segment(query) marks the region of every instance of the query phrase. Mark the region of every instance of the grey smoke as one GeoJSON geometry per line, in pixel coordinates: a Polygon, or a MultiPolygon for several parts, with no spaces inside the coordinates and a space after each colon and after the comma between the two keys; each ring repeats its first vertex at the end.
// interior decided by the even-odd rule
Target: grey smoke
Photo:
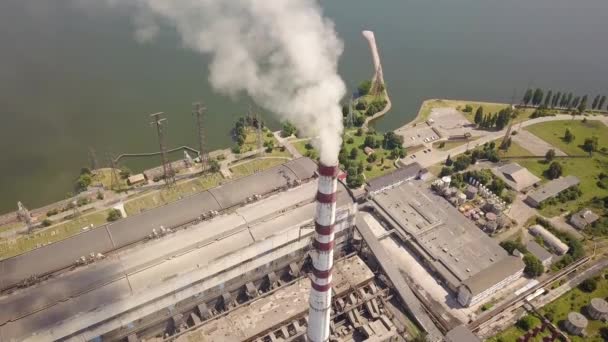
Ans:
{"type": "Polygon", "coordinates": [[[315,0],[126,0],[119,2],[108,0],[112,3],[127,3],[136,8],[135,23],[135,34],[139,41],[151,40],[159,31],[159,23],[175,26],[186,47],[211,56],[209,80],[213,87],[226,94],[246,93],[259,105],[292,122],[307,136],[316,136],[321,162],[328,164],[336,163],[341,143],[342,121],[340,101],[345,93],[345,85],[337,73],[337,63],[343,49],[342,43],[337,36],[332,22],[322,16],[321,10],[315,0]]]}

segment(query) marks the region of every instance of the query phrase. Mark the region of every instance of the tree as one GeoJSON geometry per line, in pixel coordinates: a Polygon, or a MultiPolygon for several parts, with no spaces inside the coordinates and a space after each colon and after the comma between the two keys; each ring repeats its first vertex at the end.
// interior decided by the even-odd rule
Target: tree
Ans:
{"type": "Polygon", "coordinates": [[[376,140],[373,136],[369,135],[365,138],[364,142],[364,146],[372,148],[375,148],[376,146],[376,140]]]}
{"type": "Polygon", "coordinates": [[[572,142],[575,138],[575,137],[568,128],[567,128],[564,135],[564,140],[567,144],[568,143],[572,142]]]}
{"type": "Polygon", "coordinates": [[[527,89],[524,95],[523,100],[522,99],[523,104],[527,106],[530,102],[532,98],[533,92],[533,90],[531,89],[527,89]]]}
{"type": "Polygon", "coordinates": [[[581,100],[579,106],[578,104],[578,109],[579,113],[582,113],[586,110],[587,106],[588,96],[586,95],[584,95],[581,100]]]}
{"type": "Polygon", "coordinates": [[[585,292],[590,293],[596,290],[597,288],[597,280],[594,278],[589,278],[585,280],[579,285],[580,290],[585,291],[585,292]]]}
{"type": "Polygon", "coordinates": [[[604,104],[606,100],[606,96],[604,95],[602,95],[599,101],[597,109],[600,110],[602,110],[604,106],[604,104]]]}
{"type": "Polygon", "coordinates": [[[219,172],[220,170],[220,166],[219,162],[215,159],[211,159],[209,162],[209,170],[213,173],[219,172]]]}
{"type": "Polygon", "coordinates": [[[562,107],[567,107],[565,108],[569,109],[573,107],[572,104],[573,93],[571,91],[566,98],[564,102],[565,102],[564,106],[562,107]]]}
{"type": "Polygon", "coordinates": [[[53,221],[47,218],[43,220],[42,223],[41,223],[43,227],[48,227],[52,225],[53,223],[53,221]]]}
{"type": "Polygon", "coordinates": [[[372,84],[370,80],[365,80],[360,83],[358,87],[358,94],[361,96],[367,95],[369,93],[372,84]]]}
{"type": "Polygon", "coordinates": [[[501,130],[507,125],[510,120],[511,116],[510,111],[511,110],[503,109],[498,114],[496,121],[496,128],[497,130],[501,130]]]}
{"type": "Polygon", "coordinates": [[[377,159],[377,155],[375,153],[372,153],[367,157],[367,161],[370,163],[372,163],[376,161],[377,159]]]}
{"type": "Polygon", "coordinates": [[[570,106],[570,108],[577,108],[579,106],[580,100],[580,96],[576,96],[572,102],[570,106]]]}
{"type": "Polygon", "coordinates": [[[358,149],[355,147],[353,147],[350,152],[350,159],[354,159],[353,160],[357,158],[358,154],[358,149]]]}
{"type": "Polygon", "coordinates": [[[561,164],[555,161],[553,161],[550,165],[546,172],[548,178],[551,179],[555,179],[559,178],[562,174],[562,169],[561,164]]]}
{"type": "Polygon", "coordinates": [[[542,263],[537,257],[532,254],[529,253],[524,256],[523,260],[525,265],[524,273],[529,277],[537,277],[543,274],[544,272],[544,267],[542,263]]]}
{"type": "Polygon", "coordinates": [[[510,254],[513,254],[515,250],[519,250],[520,252],[524,253],[527,251],[525,247],[520,241],[516,241],[506,240],[507,241],[500,242],[500,246],[504,249],[510,254]]]}
{"type": "Polygon", "coordinates": [[[364,170],[364,166],[363,161],[360,161],[357,166],[357,174],[362,174],[364,170]]]}
{"type": "Polygon", "coordinates": [[[545,161],[549,163],[550,162],[555,158],[556,154],[554,149],[550,149],[546,152],[545,157],[545,161]]]}
{"type": "Polygon", "coordinates": [[[297,130],[296,130],[295,126],[288,121],[286,121],[283,123],[281,135],[283,137],[288,137],[296,133],[297,130]]]}
{"type": "Polygon", "coordinates": [[[440,176],[441,177],[448,176],[452,175],[454,171],[452,171],[454,170],[450,167],[445,166],[441,169],[439,177],[440,176]]]}
{"type": "Polygon", "coordinates": [[[598,106],[600,99],[600,95],[596,95],[596,96],[593,101],[591,106],[594,111],[598,106]]]}
{"type": "Polygon", "coordinates": [[[586,152],[592,152],[597,150],[598,148],[598,138],[595,136],[594,136],[590,138],[586,138],[582,147],[586,152]]]}
{"type": "Polygon", "coordinates": [[[389,150],[393,149],[397,147],[401,147],[403,143],[403,137],[394,133],[395,132],[388,132],[384,134],[383,141],[382,143],[384,148],[389,150]]]}
{"type": "Polygon", "coordinates": [[[558,106],[561,96],[561,92],[558,91],[553,97],[552,104],[551,108],[552,107],[553,108],[557,106],[558,106]]]}
{"type": "Polygon", "coordinates": [[[445,164],[447,166],[452,166],[453,162],[452,158],[451,160],[451,155],[448,155],[446,159],[445,164]]]}
{"type": "Polygon", "coordinates": [[[474,122],[478,125],[480,124],[483,118],[483,111],[484,111],[482,106],[480,106],[476,111],[474,119],[474,122]]]}
{"type": "Polygon", "coordinates": [[[542,89],[538,88],[536,88],[534,92],[532,100],[532,104],[536,106],[540,105],[543,100],[543,93],[542,89]]]}
{"type": "Polygon", "coordinates": [[[108,211],[107,220],[108,222],[112,222],[122,218],[122,214],[120,210],[116,209],[110,209],[109,213],[108,211]]]}
{"type": "Polygon", "coordinates": [[[552,90],[549,90],[544,100],[544,106],[548,108],[552,99],[552,90]]]}
{"type": "Polygon", "coordinates": [[[86,173],[80,175],[75,184],[75,188],[76,192],[79,192],[86,191],[88,187],[92,182],[92,178],[90,174],[86,173]]]}
{"type": "Polygon", "coordinates": [[[526,315],[517,321],[516,325],[524,331],[527,331],[536,326],[536,325],[541,322],[535,317],[530,315],[526,315]]]}
{"type": "Polygon", "coordinates": [[[464,155],[459,155],[454,163],[454,171],[458,172],[459,171],[465,170],[471,163],[471,158],[468,156],[464,155]]]}

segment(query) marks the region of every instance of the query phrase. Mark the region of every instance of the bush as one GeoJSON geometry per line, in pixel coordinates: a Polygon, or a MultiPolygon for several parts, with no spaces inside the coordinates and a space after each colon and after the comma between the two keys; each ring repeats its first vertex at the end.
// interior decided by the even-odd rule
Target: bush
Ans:
{"type": "Polygon", "coordinates": [[[370,80],[365,80],[360,83],[358,87],[358,94],[361,96],[367,95],[369,93],[372,84],[370,80]]]}
{"type": "Polygon", "coordinates": [[[96,197],[99,200],[103,200],[105,197],[103,193],[104,192],[98,191],[96,197]]]}
{"type": "Polygon", "coordinates": [[[132,173],[130,169],[126,167],[122,167],[119,172],[120,177],[123,179],[127,179],[131,174],[132,173]]]}
{"type": "Polygon", "coordinates": [[[377,159],[377,155],[375,153],[372,153],[367,157],[367,161],[370,163],[372,163],[376,161],[377,159]]]}
{"type": "Polygon", "coordinates": [[[594,278],[589,278],[585,280],[584,280],[579,286],[580,289],[585,292],[590,293],[596,290],[597,288],[597,280],[594,278]]]}
{"type": "Polygon", "coordinates": [[[122,214],[120,210],[116,209],[110,209],[107,216],[107,221],[110,222],[116,221],[122,218],[122,214]]]}
{"type": "Polygon", "coordinates": [[[47,210],[46,216],[48,217],[56,215],[60,212],[59,211],[57,208],[53,208],[55,209],[52,209],[48,211],[47,210]]]}
{"type": "Polygon", "coordinates": [[[541,261],[535,256],[529,253],[524,256],[523,260],[526,266],[525,267],[524,272],[527,276],[532,277],[537,277],[543,274],[544,272],[544,267],[541,261]]]}
{"type": "Polygon", "coordinates": [[[463,110],[463,112],[469,113],[473,111],[473,107],[471,105],[467,104],[463,110]]]}
{"type": "Polygon", "coordinates": [[[86,191],[88,187],[92,182],[92,178],[90,174],[85,173],[80,175],[76,182],[75,187],[76,192],[79,192],[86,191]]]}
{"type": "Polygon", "coordinates": [[[219,172],[221,167],[219,162],[216,160],[213,159],[209,161],[209,168],[211,172],[216,173],[214,172],[219,172]]]}
{"type": "Polygon", "coordinates": [[[555,161],[553,161],[550,165],[548,169],[545,171],[548,178],[551,179],[555,179],[559,178],[562,174],[562,169],[561,164],[555,161]]]}
{"type": "Polygon", "coordinates": [[[53,223],[50,219],[46,218],[48,219],[44,219],[41,224],[42,224],[43,227],[47,227],[52,225],[53,223]]]}
{"type": "Polygon", "coordinates": [[[294,134],[296,134],[296,127],[288,121],[287,121],[283,123],[281,134],[282,137],[288,137],[294,134]]]}
{"type": "Polygon", "coordinates": [[[238,145],[234,145],[231,149],[232,153],[236,154],[240,154],[241,152],[241,147],[238,145]]]}
{"type": "Polygon", "coordinates": [[[355,134],[357,136],[361,136],[363,135],[363,131],[362,128],[358,128],[355,134]]]}
{"type": "Polygon", "coordinates": [[[534,327],[540,323],[539,319],[535,317],[530,315],[526,315],[517,321],[516,325],[521,329],[525,331],[527,331],[534,327]]]}
{"type": "Polygon", "coordinates": [[[348,137],[350,138],[347,138],[346,143],[348,144],[352,144],[354,143],[354,139],[352,137],[348,137]]]}
{"type": "Polygon", "coordinates": [[[372,171],[373,167],[373,165],[371,164],[369,164],[364,168],[368,171],[372,171]]]}
{"type": "Polygon", "coordinates": [[[512,241],[508,240],[500,243],[500,246],[504,249],[510,254],[514,254],[513,253],[516,249],[523,253],[527,253],[527,250],[523,244],[519,241],[512,241]]]}

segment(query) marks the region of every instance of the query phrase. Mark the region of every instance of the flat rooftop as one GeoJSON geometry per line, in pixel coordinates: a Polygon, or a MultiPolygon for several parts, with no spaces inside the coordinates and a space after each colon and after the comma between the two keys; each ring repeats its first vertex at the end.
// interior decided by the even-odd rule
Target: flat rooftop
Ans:
{"type": "Polygon", "coordinates": [[[580,183],[580,181],[577,177],[569,175],[571,176],[562,177],[558,178],[547,183],[540,188],[528,194],[528,197],[532,198],[536,203],[540,203],[559,194],[560,192],[565,190],[580,183]]]}
{"type": "MultiPolygon", "coordinates": [[[[275,327],[281,323],[289,321],[306,314],[309,306],[308,299],[310,292],[310,279],[303,278],[288,286],[260,299],[232,311],[224,317],[214,320],[191,332],[180,336],[176,342],[215,341],[235,342],[245,340],[275,327]]],[[[338,261],[335,265],[333,275],[333,290],[336,295],[341,295],[373,279],[374,275],[361,259],[357,255],[338,261]]]]}
{"type": "Polygon", "coordinates": [[[497,264],[508,255],[504,249],[467,219],[443,198],[435,194],[424,185],[417,186],[407,182],[401,185],[376,195],[373,199],[378,205],[384,211],[409,234],[420,250],[440,270],[442,266],[446,272],[441,275],[455,287],[462,282],[480,272],[497,264]]]}
{"type": "MultiPolygon", "coordinates": [[[[85,328],[139,306],[138,310],[132,315],[144,315],[141,307],[153,303],[148,310],[154,309],[159,310],[181,299],[174,293],[189,291],[195,294],[201,291],[190,284],[223,271],[242,258],[253,258],[252,264],[258,262],[264,264],[272,261],[272,255],[257,255],[268,249],[276,248],[299,237],[311,235],[314,229],[300,230],[300,226],[313,220],[315,205],[316,182],[310,182],[237,209],[233,213],[222,215],[167,236],[133,247],[102,260],[0,298],[0,341],[21,341],[29,337],[35,340],[54,340],[59,331],[79,331],[85,328]],[[39,335],[35,338],[31,335],[35,333],[39,335]]],[[[352,203],[343,187],[339,186],[338,207],[352,203]]]]}

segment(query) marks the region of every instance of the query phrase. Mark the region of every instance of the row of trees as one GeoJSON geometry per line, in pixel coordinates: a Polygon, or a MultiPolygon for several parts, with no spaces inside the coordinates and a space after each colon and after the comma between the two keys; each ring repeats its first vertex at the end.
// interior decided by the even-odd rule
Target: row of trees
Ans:
{"type": "Polygon", "coordinates": [[[525,265],[524,273],[530,277],[537,277],[543,274],[545,270],[544,266],[540,260],[535,256],[529,252],[520,240],[514,241],[508,240],[500,243],[501,247],[503,247],[509,254],[513,254],[516,250],[523,254],[524,254],[523,261],[525,265]]]}
{"type": "MultiPolygon", "coordinates": [[[[560,108],[569,110],[576,109],[581,113],[588,109],[588,95],[576,96],[571,92],[568,93],[559,91],[555,93],[551,90],[550,90],[545,94],[541,88],[527,89],[522,100],[522,103],[527,106],[530,104],[534,106],[549,108],[560,108]]],[[[601,110],[605,109],[606,101],[606,95],[596,95],[591,103],[590,109],[595,110],[601,110]]]]}
{"type": "Polygon", "coordinates": [[[492,113],[484,114],[484,110],[481,105],[477,110],[474,117],[474,121],[477,126],[481,128],[488,129],[493,129],[502,130],[508,124],[512,117],[513,112],[510,107],[505,108],[501,110],[497,113],[491,114],[492,113]]]}

